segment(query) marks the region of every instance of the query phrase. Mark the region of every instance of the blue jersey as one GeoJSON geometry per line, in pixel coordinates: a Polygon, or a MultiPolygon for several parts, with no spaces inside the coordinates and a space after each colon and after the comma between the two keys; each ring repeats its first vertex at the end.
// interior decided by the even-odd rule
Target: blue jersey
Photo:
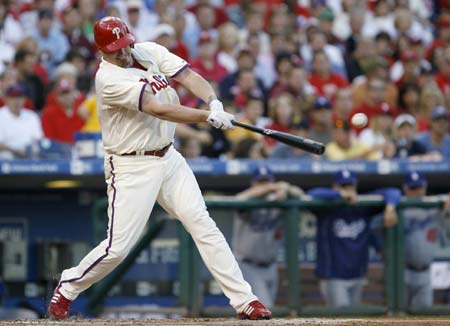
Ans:
{"type": "MultiPolygon", "coordinates": [[[[316,273],[318,277],[326,279],[332,278],[345,279],[359,278],[365,275],[367,271],[371,230],[370,224],[372,216],[379,212],[381,209],[355,206],[343,204],[342,206],[325,209],[321,209],[317,211],[317,254],[316,273]]],[[[307,194],[316,199],[331,200],[337,200],[341,198],[339,192],[330,188],[317,188],[309,190],[307,194]]],[[[401,194],[398,189],[390,188],[385,188],[370,193],[383,195],[386,203],[397,205],[400,199],[401,194]]]]}

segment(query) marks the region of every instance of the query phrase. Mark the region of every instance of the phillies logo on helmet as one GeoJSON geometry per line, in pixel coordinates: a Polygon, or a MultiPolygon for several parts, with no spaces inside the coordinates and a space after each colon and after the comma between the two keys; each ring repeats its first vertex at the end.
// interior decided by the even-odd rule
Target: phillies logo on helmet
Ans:
{"type": "Polygon", "coordinates": [[[119,27],[115,27],[112,29],[112,33],[116,35],[117,39],[120,39],[120,32],[121,32],[119,27]]]}

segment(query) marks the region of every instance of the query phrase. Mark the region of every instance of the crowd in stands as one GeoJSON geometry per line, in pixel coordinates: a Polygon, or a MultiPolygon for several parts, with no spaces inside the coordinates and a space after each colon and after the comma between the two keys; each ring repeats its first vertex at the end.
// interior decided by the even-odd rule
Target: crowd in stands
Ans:
{"type": "MultiPolygon", "coordinates": [[[[291,1],[271,0],[141,0],[4,0],[0,5],[0,160],[27,157],[27,147],[44,137],[56,142],[72,144],[76,132],[100,132],[100,126],[97,120],[94,77],[101,57],[93,42],[93,24],[104,15],[120,16],[128,25],[138,42],[152,41],[161,44],[190,63],[190,67],[214,84],[227,111],[235,114],[240,121],[314,139],[327,144],[325,158],[332,160],[360,159],[407,158],[418,160],[444,160],[450,158],[449,114],[450,100],[450,2],[446,0],[306,0],[291,1]],[[349,122],[355,113],[365,113],[370,121],[366,127],[357,129],[349,122]]],[[[216,158],[319,158],[239,128],[224,132],[201,124],[178,126],[176,144],[187,158],[207,157],[216,158]]],[[[182,104],[205,109],[205,105],[179,85],[172,83],[177,88],[182,104]]]]}

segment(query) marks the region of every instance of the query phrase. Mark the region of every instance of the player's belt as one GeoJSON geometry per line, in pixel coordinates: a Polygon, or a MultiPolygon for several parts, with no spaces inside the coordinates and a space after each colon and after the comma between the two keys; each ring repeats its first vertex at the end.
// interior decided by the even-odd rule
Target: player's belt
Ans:
{"type": "Polygon", "coordinates": [[[153,156],[164,157],[166,153],[169,149],[172,144],[173,143],[169,143],[168,145],[158,150],[144,151],[146,150],[138,151],[134,151],[127,153],[121,155],[123,156],[153,156]]]}

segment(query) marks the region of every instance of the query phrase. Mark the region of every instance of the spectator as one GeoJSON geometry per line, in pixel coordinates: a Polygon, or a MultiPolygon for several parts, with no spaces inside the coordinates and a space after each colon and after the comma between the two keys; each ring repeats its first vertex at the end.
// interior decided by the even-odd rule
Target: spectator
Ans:
{"type": "Polygon", "coordinates": [[[171,25],[175,28],[177,41],[186,45],[188,49],[189,57],[192,58],[197,51],[198,35],[198,29],[199,29],[195,14],[187,10],[184,0],[175,0],[171,1],[173,14],[171,25]]]}
{"type": "Polygon", "coordinates": [[[152,29],[156,27],[151,21],[149,21],[145,6],[142,1],[136,0],[126,0],[126,9],[127,25],[132,33],[135,37],[137,42],[142,42],[149,41],[149,27],[152,29]]]}
{"type": "MultiPolygon", "coordinates": [[[[296,107],[295,99],[288,93],[284,93],[279,96],[275,98],[271,99],[269,107],[269,115],[273,122],[269,124],[265,127],[267,128],[282,132],[290,132],[292,125],[299,117],[296,107]]],[[[267,136],[264,140],[269,149],[273,148],[277,142],[267,136]]]]}
{"type": "Polygon", "coordinates": [[[353,105],[352,93],[350,88],[340,88],[336,93],[334,102],[333,103],[332,115],[335,120],[349,120],[353,105]]]}
{"type": "MultiPolygon", "coordinates": [[[[404,231],[405,235],[404,245],[405,255],[405,269],[404,276],[406,291],[405,301],[409,308],[421,308],[433,306],[433,290],[431,284],[431,266],[437,247],[438,240],[449,233],[448,223],[443,222],[444,212],[436,208],[427,208],[408,206],[402,210],[404,231]]],[[[407,199],[418,200],[425,199],[427,188],[427,182],[424,175],[416,171],[412,171],[404,175],[403,192],[407,199]]]]}
{"type": "MultiPolygon", "coordinates": [[[[352,55],[356,48],[356,44],[359,43],[359,40],[363,39],[361,35],[362,28],[364,23],[364,19],[366,14],[365,10],[359,6],[352,8],[350,12],[349,30],[342,35],[345,40],[345,49],[346,57],[348,58],[352,55]]],[[[349,74],[348,77],[351,82],[353,79],[349,74]]],[[[371,38],[366,38],[364,39],[371,40],[371,38]]],[[[357,0],[354,2],[359,3],[357,0]]],[[[335,31],[338,32],[338,30],[335,31]]]]}
{"type": "Polygon", "coordinates": [[[419,84],[420,64],[420,59],[415,52],[411,51],[412,50],[408,50],[403,52],[401,56],[401,60],[403,65],[403,75],[396,82],[396,86],[401,87],[404,83],[419,84]]]}
{"type": "Polygon", "coordinates": [[[437,61],[438,72],[435,77],[435,82],[439,87],[444,97],[445,104],[450,106],[450,48],[447,48],[441,55],[437,61]]]}
{"type": "Polygon", "coordinates": [[[355,41],[355,47],[354,51],[350,54],[346,63],[346,69],[348,78],[351,83],[357,78],[364,75],[363,67],[365,62],[371,59],[375,54],[375,47],[374,43],[372,39],[366,39],[362,38],[355,41]]]}
{"type": "Polygon", "coordinates": [[[252,73],[253,77],[251,78],[256,78],[255,82],[256,82],[257,93],[260,93],[262,97],[265,92],[264,84],[263,84],[262,80],[255,75],[255,67],[256,61],[255,57],[250,48],[246,47],[242,47],[239,51],[237,55],[237,71],[226,76],[219,85],[220,93],[221,98],[231,101],[238,95],[236,91],[240,88],[238,87],[236,88],[239,77],[243,74],[247,75],[252,73]]]}
{"type": "Polygon", "coordinates": [[[444,98],[442,93],[436,84],[432,83],[424,86],[421,91],[420,96],[420,105],[419,110],[416,114],[417,123],[418,127],[418,132],[424,132],[429,129],[430,119],[432,111],[435,107],[444,105],[444,98]]]}
{"type": "Polygon", "coordinates": [[[201,144],[197,139],[193,138],[183,138],[180,142],[180,152],[187,160],[194,159],[201,157],[201,144]]]}
{"type": "Polygon", "coordinates": [[[340,75],[332,73],[330,69],[330,65],[327,56],[324,51],[318,51],[314,53],[312,63],[312,71],[309,80],[310,84],[315,88],[316,95],[325,96],[330,99],[333,99],[336,93],[337,89],[348,86],[348,83],[346,79],[340,75]]]}
{"type": "Polygon", "coordinates": [[[189,58],[189,51],[182,41],[176,39],[176,34],[175,30],[171,25],[167,24],[160,24],[155,27],[151,37],[148,37],[148,39],[161,45],[167,48],[171,52],[186,60],[186,62],[189,58]]]}
{"type": "Polygon", "coordinates": [[[79,108],[78,113],[82,118],[85,122],[81,130],[83,132],[101,132],[101,128],[97,113],[96,106],[97,102],[95,93],[94,93],[82,102],[79,108]]]}
{"type": "Polygon", "coordinates": [[[438,50],[446,49],[450,47],[450,14],[444,13],[439,16],[437,23],[437,36],[427,50],[426,57],[430,62],[435,63],[435,52],[438,50]]]}
{"type": "Polygon", "coordinates": [[[355,81],[353,83],[352,89],[354,106],[357,107],[363,105],[366,100],[367,96],[370,91],[369,86],[372,80],[381,80],[385,85],[382,94],[378,96],[379,100],[378,104],[382,102],[387,102],[389,105],[396,106],[398,93],[397,88],[388,78],[388,65],[385,59],[380,57],[372,57],[372,58],[365,60],[362,67],[365,74],[365,78],[359,78],[355,81]]]}
{"type": "Polygon", "coordinates": [[[392,157],[395,153],[395,147],[393,143],[393,124],[395,113],[394,109],[386,103],[382,103],[377,109],[371,120],[369,128],[364,129],[359,136],[359,140],[363,143],[369,146],[375,146],[379,147],[379,151],[377,153],[379,159],[392,157]]]}
{"type": "MultiPolygon", "coordinates": [[[[232,101],[236,106],[241,107],[245,104],[247,98],[252,97],[256,97],[263,98],[264,94],[260,87],[260,85],[257,80],[253,71],[249,69],[243,69],[238,71],[236,83],[237,84],[233,85],[229,91],[228,98],[224,97],[225,101],[226,100],[232,101]]],[[[225,86],[222,83],[221,87],[225,86]]],[[[227,82],[231,80],[230,78],[227,82]]]]}
{"type": "MultiPolygon", "coordinates": [[[[255,125],[260,127],[264,127],[267,122],[267,119],[263,119],[262,117],[264,110],[264,104],[261,98],[249,96],[246,101],[241,113],[236,115],[238,121],[248,124],[255,125]]],[[[261,139],[262,136],[256,133],[247,130],[242,128],[236,128],[232,129],[226,130],[226,135],[229,140],[233,143],[237,143],[246,138],[261,139]]]]}
{"type": "Polygon", "coordinates": [[[374,3],[374,8],[373,13],[369,11],[364,24],[362,31],[362,36],[372,38],[380,32],[383,31],[388,33],[391,37],[395,37],[394,14],[393,16],[392,7],[390,1],[386,0],[375,0],[374,3]]]}
{"type": "Polygon", "coordinates": [[[332,130],[332,141],[326,145],[325,155],[327,159],[335,161],[362,159],[377,159],[377,151],[380,149],[376,146],[370,147],[363,143],[352,137],[350,127],[347,121],[343,120],[335,120],[332,130]]]}
{"type": "Polygon", "coordinates": [[[345,62],[342,54],[340,50],[335,46],[327,43],[327,38],[323,31],[322,31],[316,27],[311,27],[308,36],[308,42],[301,46],[300,52],[301,56],[305,63],[306,67],[311,67],[313,64],[314,54],[318,52],[324,52],[328,62],[327,62],[329,73],[341,75],[346,77],[345,62]]]}
{"type": "Polygon", "coordinates": [[[56,98],[55,103],[47,105],[42,112],[42,126],[46,137],[53,140],[64,143],[73,143],[75,132],[80,131],[85,122],[78,113],[79,107],[75,105],[76,90],[73,81],[69,79],[61,79],[57,84],[55,88],[56,94],[56,98]]]}
{"type": "Polygon", "coordinates": [[[429,131],[419,135],[417,138],[419,142],[423,145],[428,152],[437,152],[441,154],[443,160],[450,160],[450,147],[449,124],[449,113],[446,107],[442,106],[438,106],[433,109],[431,116],[431,122],[430,126],[429,131]]]}
{"type": "Polygon", "coordinates": [[[236,159],[243,158],[247,158],[251,159],[256,160],[266,159],[269,155],[267,148],[265,147],[262,139],[258,140],[251,138],[246,138],[233,145],[232,150],[231,157],[236,159]]]}
{"type": "Polygon", "coordinates": [[[46,93],[44,87],[42,80],[34,73],[34,68],[37,61],[36,55],[32,53],[25,50],[20,50],[16,52],[14,59],[15,67],[17,70],[17,81],[25,90],[26,96],[30,98],[33,104],[33,106],[37,111],[41,111],[44,105],[46,93]]]}
{"type": "MultiPolygon", "coordinates": [[[[306,193],[313,198],[329,201],[334,200],[343,200],[348,204],[337,209],[333,208],[317,211],[317,254],[316,273],[320,280],[320,289],[327,305],[337,307],[356,305],[361,304],[361,297],[369,260],[369,239],[371,235],[371,221],[373,216],[379,212],[379,208],[371,208],[354,205],[359,201],[357,189],[357,176],[349,170],[342,170],[334,174],[332,188],[313,188],[306,193]]],[[[385,203],[384,212],[384,223],[385,227],[391,227],[397,223],[396,207],[400,199],[400,190],[393,188],[385,188],[369,193],[383,195],[385,203]]]]}
{"type": "MultiPolygon", "coordinates": [[[[311,158],[311,155],[307,152],[301,149],[282,143],[276,144],[271,153],[270,157],[273,158],[287,159],[300,158],[304,159],[311,158]]],[[[298,123],[294,123],[291,128],[291,134],[301,137],[309,137],[308,132],[310,127],[308,122],[305,118],[298,123]]]]}
{"type": "Polygon", "coordinates": [[[40,140],[43,136],[39,116],[34,112],[24,108],[25,92],[21,85],[16,84],[8,87],[5,93],[5,106],[0,111],[0,159],[26,158],[27,154],[27,147],[40,140]]]}
{"type": "MultiPolygon", "coordinates": [[[[281,241],[281,210],[277,208],[264,208],[238,211],[233,223],[232,246],[235,256],[245,278],[250,284],[256,296],[265,303],[268,308],[273,307],[276,299],[278,286],[278,274],[277,257],[281,241]]],[[[286,182],[276,182],[274,176],[268,167],[261,164],[253,173],[250,187],[237,194],[235,198],[239,200],[262,199],[284,201],[290,197],[300,197],[303,193],[301,189],[286,182]]]]}
{"type": "MultiPolygon", "coordinates": [[[[20,51],[24,51],[32,54],[36,59],[38,54],[38,45],[35,39],[31,36],[27,36],[22,39],[16,46],[16,53],[20,51]]],[[[50,82],[46,69],[38,60],[35,60],[33,71],[40,79],[43,83],[46,88],[49,86],[50,82]]]]}
{"type": "Polygon", "coordinates": [[[420,94],[421,90],[417,84],[408,83],[404,83],[399,90],[399,95],[397,108],[398,108],[400,112],[415,115],[417,118],[420,108],[420,94]]]}
{"type": "Polygon", "coordinates": [[[311,114],[310,113],[311,121],[311,125],[308,137],[316,141],[326,144],[331,141],[331,137],[332,115],[331,108],[332,106],[330,102],[325,96],[320,96],[316,98],[313,104],[311,114]]]}
{"type": "MultiPolygon", "coordinates": [[[[69,5],[63,10],[62,15],[62,30],[65,35],[66,36],[72,51],[76,49],[85,60],[95,60],[95,48],[88,38],[83,34],[82,29],[82,18],[77,5],[69,5]]],[[[80,70],[81,73],[84,70],[80,70]]]]}
{"type": "Polygon", "coordinates": [[[19,22],[14,19],[10,13],[9,15],[7,8],[7,4],[0,2],[0,48],[2,49],[0,52],[0,73],[2,73],[8,63],[12,63],[14,57],[15,49],[16,44],[20,41],[20,39],[23,35],[23,29],[19,22]]]}
{"type": "Polygon", "coordinates": [[[53,77],[54,70],[58,64],[63,61],[69,49],[69,44],[64,34],[58,28],[52,28],[53,24],[53,12],[45,9],[38,12],[38,20],[36,28],[32,35],[38,44],[39,54],[39,59],[46,69],[50,77],[53,77]]]}
{"type": "Polygon", "coordinates": [[[214,41],[209,33],[205,32],[200,35],[199,40],[199,51],[198,58],[192,61],[191,68],[203,76],[205,79],[214,81],[220,83],[227,74],[227,70],[219,63],[216,56],[216,52],[217,48],[214,41]]]}
{"type": "MultiPolygon", "coordinates": [[[[370,80],[369,79],[367,87],[368,87],[364,102],[360,105],[355,107],[351,114],[351,116],[357,113],[363,113],[369,118],[369,122],[379,106],[384,102],[384,96],[386,88],[386,84],[383,79],[378,78],[374,78],[370,80]]],[[[353,97],[354,99],[355,94],[354,92],[353,97]]]]}
{"type": "Polygon", "coordinates": [[[419,159],[426,158],[427,150],[419,141],[415,139],[416,135],[416,120],[412,115],[408,114],[401,114],[395,119],[394,124],[394,136],[396,148],[395,158],[400,158],[405,159],[407,158],[416,160],[419,159]]]}
{"type": "Polygon", "coordinates": [[[287,52],[281,52],[276,56],[275,63],[275,69],[277,73],[277,79],[273,85],[270,91],[270,97],[273,97],[275,94],[280,93],[280,90],[287,90],[289,83],[289,79],[293,68],[302,64],[300,57],[294,54],[287,52]]]}
{"type": "Polygon", "coordinates": [[[238,49],[239,39],[238,40],[239,34],[238,36],[239,31],[237,27],[233,23],[229,22],[223,24],[219,27],[218,42],[219,51],[217,55],[218,62],[226,69],[228,73],[233,73],[237,71],[236,53],[238,49]]]}

